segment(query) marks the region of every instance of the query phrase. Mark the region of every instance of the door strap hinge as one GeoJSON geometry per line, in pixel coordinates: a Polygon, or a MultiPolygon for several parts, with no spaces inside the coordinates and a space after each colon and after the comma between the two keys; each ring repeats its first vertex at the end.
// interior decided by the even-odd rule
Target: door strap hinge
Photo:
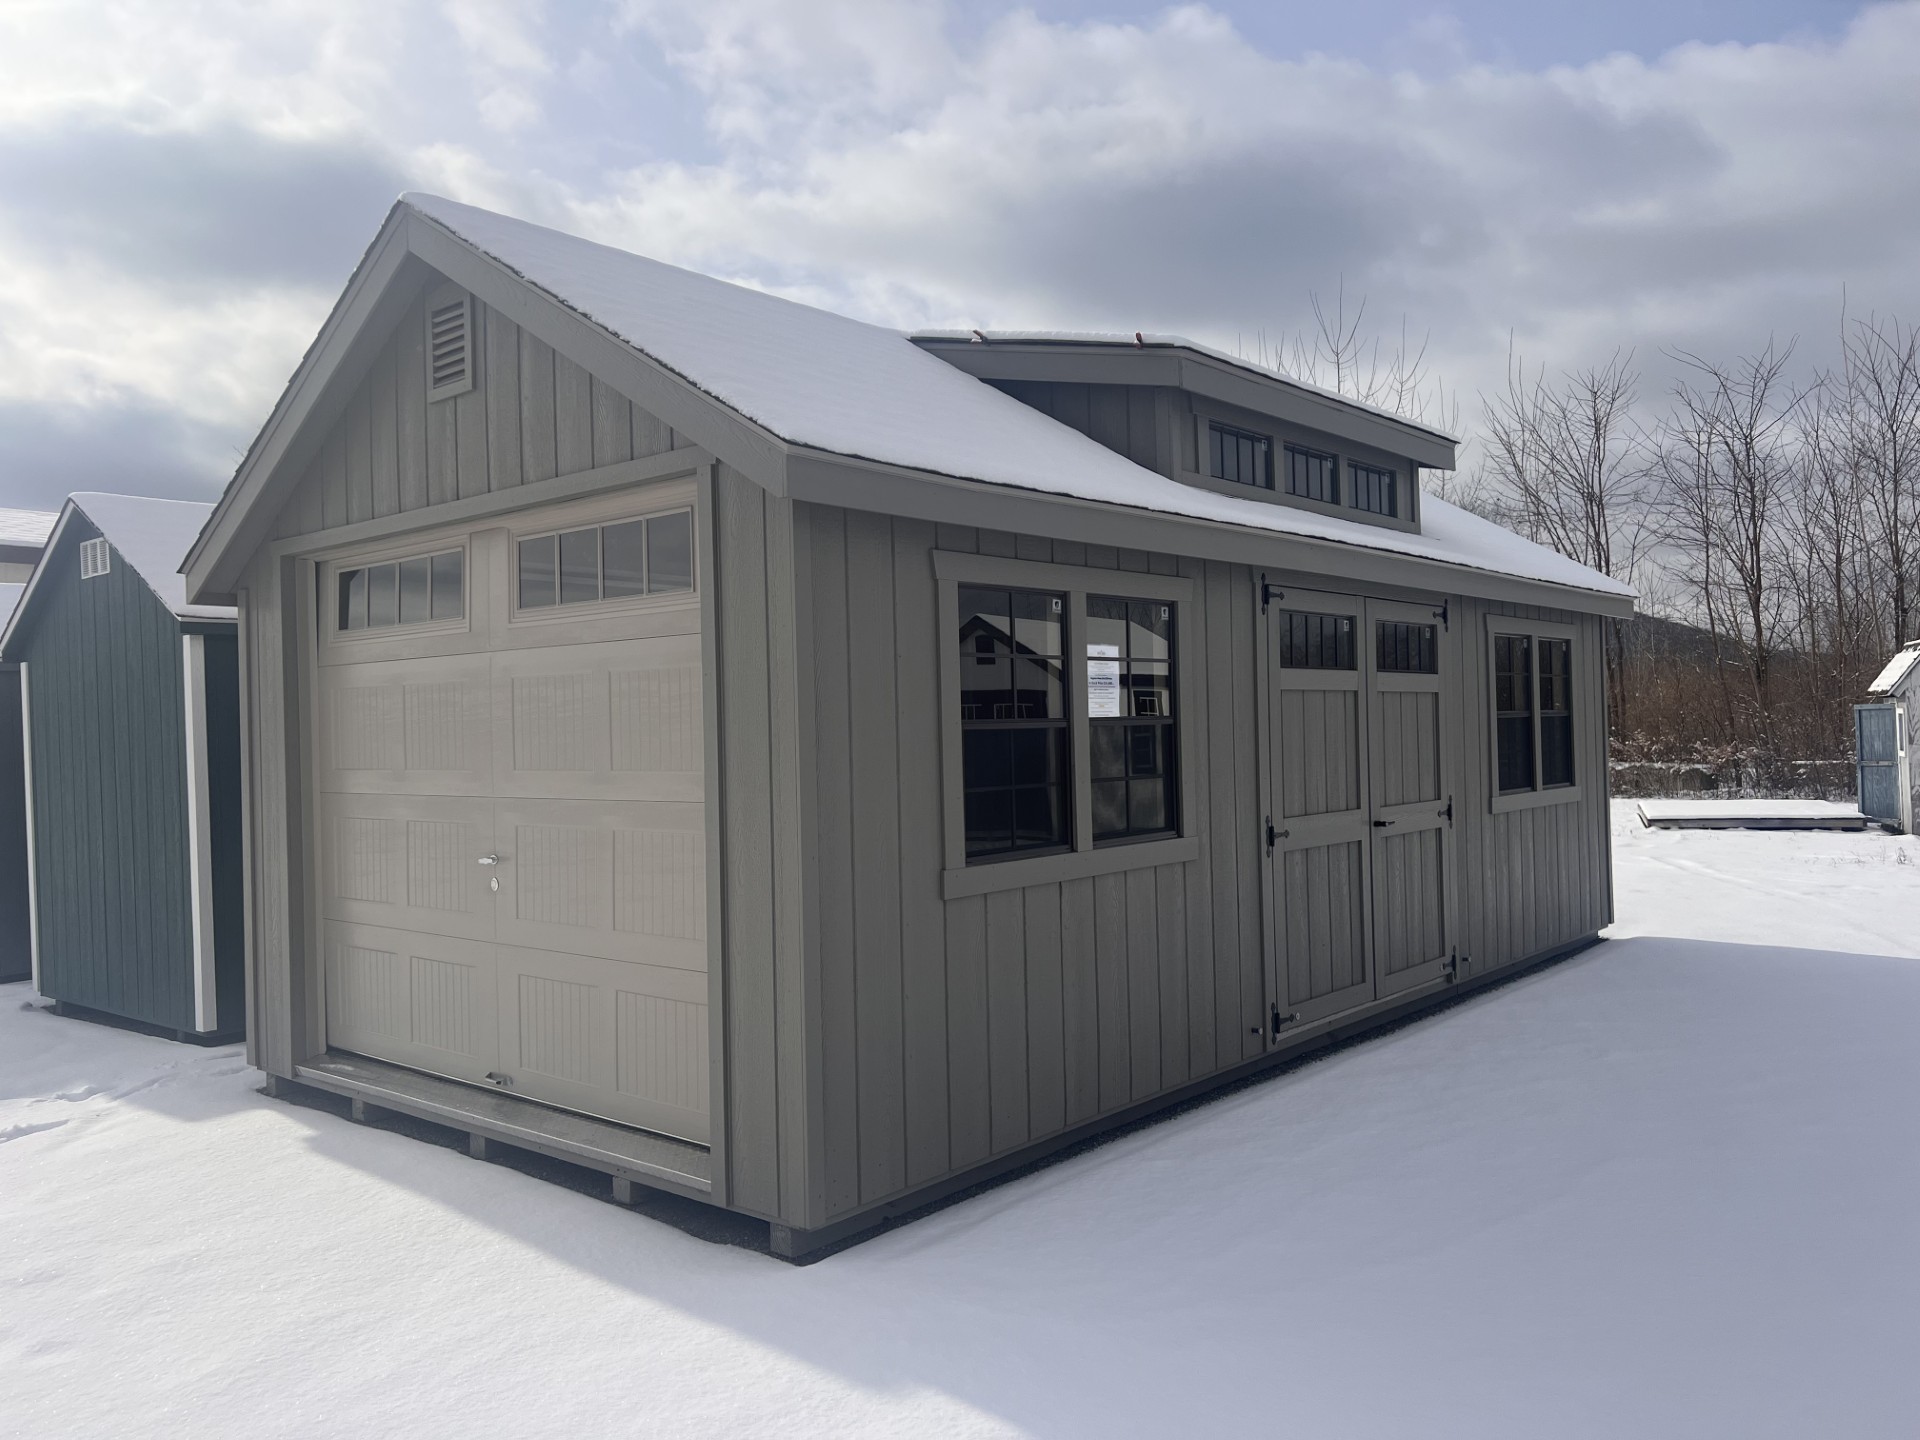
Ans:
{"type": "Polygon", "coordinates": [[[1269,1032],[1270,1038],[1277,1038],[1282,1027],[1299,1022],[1300,1017],[1298,1012],[1292,1012],[1284,1015],[1279,1011],[1277,1003],[1272,1003],[1270,1007],[1269,1032]]]}
{"type": "Polygon", "coordinates": [[[1470,965],[1470,958],[1461,955],[1456,951],[1451,951],[1443,965],[1444,978],[1451,984],[1460,978],[1461,966],[1470,965]]]}
{"type": "Polygon", "coordinates": [[[1270,584],[1263,573],[1261,580],[1261,611],[1265,614],[1271,601],[1277,599],[1284,599],[1284,592],[1280,587],[1270,584]]]}
{"type": "Polygon", "coordinates": [[[1276,830],[1269,815],[1265,822],[1266,848],[1270,853],[1273,849],[1277,839],[1289,838],[1289,830],[1276,830]]]}
{"type": "Polygon", "coordinates": [[[1451,827],[1453,823],[1454,818],[1453,811],[1453,797],[1449,796],[1446,806],[1438,813],[1440,817],[1445,819],[1451,827]]]}
{"type": "Polygon", "coordinates": [[[1432,611],[1433,616],[1441,622],[1442,630],[1450,629],[1449,614],[1450,602],[1443,601],[1440,607],[1432,611]]]}

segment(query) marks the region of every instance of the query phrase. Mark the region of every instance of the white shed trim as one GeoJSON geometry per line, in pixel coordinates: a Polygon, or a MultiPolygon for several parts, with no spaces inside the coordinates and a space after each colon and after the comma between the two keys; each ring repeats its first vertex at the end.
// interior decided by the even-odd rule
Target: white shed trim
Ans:
{"type": "Polygon", "coordinates": [[[210,808],[204,637],[195,633],[182,636],[189,866],[193,947],[194,1029],[206,1033],[218,1027],[210,837],[210,808]]]}
{"type": "Polygon", "coordinates": [[[40,994],[41,966],[36,857],[37,837],[36,832],[29,665],[23,660],[19,666],[26,831],[26,849],[31,977],[34,991],[40,994]]]}

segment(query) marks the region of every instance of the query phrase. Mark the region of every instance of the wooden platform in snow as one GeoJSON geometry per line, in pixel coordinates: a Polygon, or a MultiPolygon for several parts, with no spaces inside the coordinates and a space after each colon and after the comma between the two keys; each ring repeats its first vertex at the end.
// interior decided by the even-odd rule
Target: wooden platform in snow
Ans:
{"type": "Polygon", "coordinates": [[[1643,825],[1660,828],[1715,829],[1864,830],[1872,822],[1856,807],[1842,803],[1814,800],[1724,799],[1645,800],[1638,802],[1638,814],[1643,825]]]}

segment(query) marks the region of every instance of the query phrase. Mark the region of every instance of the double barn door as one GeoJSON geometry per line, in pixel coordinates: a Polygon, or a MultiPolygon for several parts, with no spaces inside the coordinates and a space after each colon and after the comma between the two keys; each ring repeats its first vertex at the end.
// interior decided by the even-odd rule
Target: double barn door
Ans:
{"type": "Polygon", "coordinates": [[[1275,999],[1270,1040],[1297,1026],[1434,980],[1450,967],[1453,943],[1451,766],[1445,731],[1446,698],[1452,687],[1444,625],[1437,607],[1276,588],[1266,593],[1264,635],[1269,984],[1275,999]]]}

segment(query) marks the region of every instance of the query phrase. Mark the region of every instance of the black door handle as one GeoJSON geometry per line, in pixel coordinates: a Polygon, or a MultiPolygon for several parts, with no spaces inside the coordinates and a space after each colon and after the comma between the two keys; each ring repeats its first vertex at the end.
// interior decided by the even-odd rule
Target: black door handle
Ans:
{"type": "Polygon", "coordinates": [[[1390,820],[1382,820],[1376,819],[1371,822],[1374,828],[1387,828],[1395,823],[1390,820]]]}

